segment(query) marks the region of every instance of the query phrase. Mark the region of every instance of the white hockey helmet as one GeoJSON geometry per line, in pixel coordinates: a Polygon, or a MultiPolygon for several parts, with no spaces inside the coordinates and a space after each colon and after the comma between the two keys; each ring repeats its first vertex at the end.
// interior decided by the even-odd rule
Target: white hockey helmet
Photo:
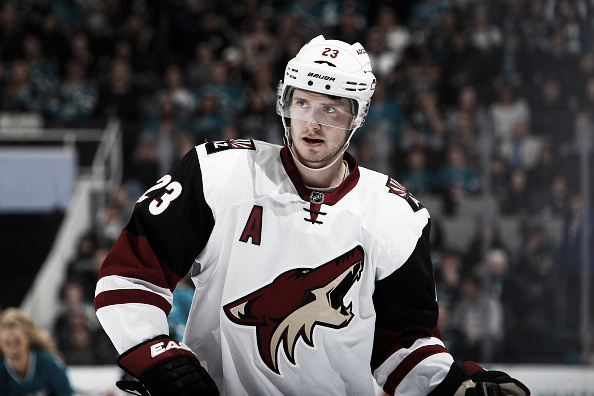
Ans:
{"type": "MultiPolygon", "coordinates": [[[[283,119],[287,144],[291,141],[285,119],[297,116],[291,114],[290,107],[292,95],[295,89],[301,89],[323,94],[333,97],[349,98],[352,121],[347,128],[351,131],[349,141],[354,131],[362,125],[366,118],[371,98],[375,89],[376,79],[372,72],[370,58],[361,44],[357,43],[350,45],[340,40],[327,40],[320,34],[303,46],[295,57],[289,61],[285,69],[284,80],[279,83],[277,94],[277,102],[276,111],[283,119]]],[[[341,127],[336,125],[329,125],[335,127],[341,127]]]]}

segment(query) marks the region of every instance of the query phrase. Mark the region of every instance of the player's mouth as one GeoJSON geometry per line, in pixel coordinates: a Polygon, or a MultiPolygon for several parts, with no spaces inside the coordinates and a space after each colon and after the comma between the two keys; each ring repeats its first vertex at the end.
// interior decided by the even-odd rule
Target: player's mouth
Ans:
{"type": "Polygon", "coordinates": [[[323,139],[320,139],[312,137],[305,137],[302,139],[306,146],[313,146],[320,145],[325,142],[324,141],[323,139]]]}

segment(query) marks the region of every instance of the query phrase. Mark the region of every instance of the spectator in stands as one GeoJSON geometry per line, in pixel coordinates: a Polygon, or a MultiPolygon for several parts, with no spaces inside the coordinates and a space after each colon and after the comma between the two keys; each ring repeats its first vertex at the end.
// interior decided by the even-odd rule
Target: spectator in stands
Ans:
{"type": "Polygon", "coordinates": [[[519,32],[521,22],[525,15],[525,0],[503,0],[501,6],[501,11],[496,22],[498,26],[500,26],[504,34],[513,34],[519,32]]]}
{"type": "Polygon", "coordinates": [[[438,320],[438,326],[440,329],[441,337],[447,349],[458,356],[465,353],[464,348],[465,341],[464,336],[457,328],[452,325],[452,307],[444,303],[440,302],[440,310],[438,320]]]}
{"type": "Polygon", "coordinates": [[[218,101],[218,96],[213,93],[209,93],[202,96],[199,103],[198,111],[193,120],[195,132],[195,138],[193,137],[194,143],[203,142],[209,140],[221,140],[221,132],[229,121],[225,115],[224,110],[218,101]]]}
{"type": "Polygon", "coordinates": [[[499,144],[512,140],[514,127],[519,122],[523,122],[526,126],[530,120],[530,110],[528,102],[524,99],[516,96],[516,91],[511,85],[503,85],[497,89],[498,97],[495,102],[490,105],[489,110],[493,125],[493,133],[499,144]]]}
{"type": "Polygon", "coordinates": [[[197,106],[196,99],[190,90],[186,87],[184,79],[185,77],[182,68],[176,64],[171,64],[165,69],[163,79],[163,86],[152,96],[150,106],[150,112],[156,112],[163,101],[167,97],[172,100],[180,116],[189,117],[195,111],[197,106]]]}
{"type": "Polygon", "coordinates": [[[373,25],[367,32],[367,36],[365,41],[365,45],[367,52],[370,57],[372,67],[378,78],[379,79],[385,79],[393,68],[397,65],[400,60],[399,56],[387,46],[385,32],[381,29],[373,25]]]}
{"type": "Polygon", "coordinates": [[[58,84],[59,77],[59,65],[53,60],[46,56],[40,39],[33,35],[27,35],[23,41],[23,50],[24,58],[28,63],[30,77],[32,82],[41,89],[44,97],[46,97],[54,92],[58,84]]]}
{"type": "Polygon", "coordinates": [[[510,250],[502,238],[500,225],[494,222],[487,227],[486,231],[482,229],[482,224],[477,224],[477,229],[470,241],[463,251],[463,261],[462,270],[463,276],[481,276],[484,268],[482,265],[483,259],[483,251],[484,237],[483,232],[486,232],[487,243],[490,249],[499,249],[505,252],[509,258],[510,254],[510,250]]]}
{"type": "MultiPolygon", "coordinates": [[[[594,120],[594,76],[585,81],[584,95],[582,97],[582,102],[580,108],[589,118],[590,120],[594,120]]],[[[594,61],[594,55],[593,57],[593,63],[594,61]]]]}
{"type": "Polygon", "coordinates": [[[149,139],[153,141],[158,153],[159,170],[159,174],[165,174],[179,158],[178,148],[180,136],[188,133],[193,134],[194,127],[190,121],[179,112],[172,97],[167,96],[162,99],[157,112],[149,115],[141,132],[140,140],[149,139]]]}
{"type": "Polygon", "coordinates": [[[549,46],[549,39],[552,28],[549,20],[547,19],[545,11],[545,0],[528,0],[528,13],[521,18],[520,27],[520,32],[525,48],[529,51],[547,51],[549,46]]]}
{"type": "MultiPolygon", "coordinates": [[[[385,45],[395,54],[397,62],[398,64],[402,58],[404,50],[411,44],[411,35],[407,27],[403,24],[401,22],[393,7],[387,6],[383,6],[378,10],[374,25],[382,31],[385,38],[385,45]]],[[[355,40],[347,42],[357,42],[355,40]]]]}
{"type": "Polygon", "coordinates": [[[66,370],[54,342],[48,332],[39,326],[30,318],[17,308],[6,308],[0,316],[0,356],[1,360],[0,369],[0,394],[6,395],[27,394],[47,394],[65,396],[73,395],[73,391],[68,378],[66,370]]]}
{"type": "Polygon", "coordinates": [[[156,37],[155,26],[147,21],[143,12],[132,12],[123,16],[124,20],[122,24],[117,24],[114,26],[121,26],[120,34],[121,40],[125,41],[129,45],[130,49],[131,63],[142,70],[149,68],[156,68],[164,62],[164,59],[160,59],[156,52],[156,37]]]}
{"type": "Polygon", "coordinates": [[[371,107],[364,125],[355,139],[355,145],[365,140],[368,147],[372,152],[373,160],[368,163],[371,169],[390,174],[392,173],[392,156],[400,135],[401,126],[404,120],[404,110],[400,103],[391,95],[388,92],[384,82],[378,79],[374,96],[374,107],[371,107]]]}
{"type": "Polygon", "coordinates": [[[468,166],[466,154],[461,146],[456,144],[453,144],[447,147],[447,163],[435,177],[435,189],[440,192],[443,199],[445,212],[451,215],[456,212],[458,204],[466,197],[475,195],[480,191],[481,185],[480,177],[468,166]]]}
{"type": "Polygon", "coordinates": [[[499,204],[507,195],[509,187],[509,170],[507,162],[500,156],[495,154],[491,160],[491,165],[490,169],[491,175],[491,186],[494,200],[499,204]]]}
{"type": "Polygon", "coordinates": [[[130,190],[132,196],[139,197],[154,184],[161,176],[160,170],[159,155],[154,139],[144,139],[137,144],[128,169],[128,176],[125,183],[126,187],[130,190]]]}
{"type": "Polygon", "coordinates": [[[477,6],[472,13],[472,22],[468,32],[471,45],[480,50],[485,54],[493,52],[501,46],[502,42],[502,34],[499,27],[495,24],[491,22],[486,6],[477,6]]]}
{"type": "Polygon", "coordinates": [[[506,282],[509,271],[509,258],[505,250],[500,248],[489,249],[486,258],[486,270],[489,271],[491,293],[496,297],[501,298],[505,282],[506,282]]]}
{"type": "Polygon", "coordinates": [[[536,101],[532,103],[531,116],[532,131],[535,135],[547,140],[551,143],[551,147],[555,149],[568,140],[568,137],[573,135],[567,131],[571,128],[573,117],[572,110],[568,107],[562,92],[562,87],[560,83],[557,79],[551,78],[543,82],[540,89],[541,96],[536,101]]]}
{"type": "Polygon", "coordinates": [[[500,346],[505,334],[503,308],[500,300],[492,295],[486,293],[483,288],[481,283],[481,279],[473,276],[466,276],[461,281],[461,288],[462,296],[453,309],[452,314],[452,326],[460,332],[464,337],[464,343],[461,352],[462,359],[472,358],[479,361],[483,355],[481,349],[487,341],[491,346],[493,352],[500,353],[500,346]]]}
{"type": "Polygon", "coordinates": [[[258,17],[251,21],[246,33],[239,43],[245,62],[245,71],[249,73],[256,73],[260,68],[265,67],[270,64],[275,60],[277,48],[275,38],[271,31],[270,22],[263,17],[258,17]]]}
{"type": "Polygon", "coordinates": [[[568,52],[573,55],[580,55],[588,49],[592,39],[586,25],[588,19],[579,16],[578,6],[570,1],[563,5],[565,6],[565,12],[559,16],[563,19],[561,32],[565,40],[568,52]]]}
{"type": "Polygon", "coordinates": [[[459,301],[461,293],[462,265],[462,253],[454,249],[446,249],[440,256],[439,265],[437,266],[435,275],[437,288],[437,293],[440,303],[448,307],[451,307],[459,301]]]}
{"type": "Polygon", "coordinates": [[[474,127],[478,127],[482,121],[482,118],[486,117],[486,112],[482,105],[479,102],[478,93],[475,86],[467,85],[459,89],[455,105],[447,108],[445,116],[445,121],[449,131],[454,137],[458,133],[456,128],[460,125],[458,119],[463,116],[467,117],[474,127]]]}
{"type": "Polygon", "coordinates": [[[526,216],[534,210],[533,199],[531,192],[528,190],[527,186],[526,171],[522,168],[517,168],[510,171],[509,182],[509,188],[506,195],[500,203],[499,203],[501,214],[505,215],[526,216]]]}
{"type": "Polygon", "coordinates": [[[76,33],[70,40],[69,46],[70,52],[69,54],[70,60],[76,60],[86,69],[89,76],[94,79],[97,79],[96,71],[96,65],[97,61],[94,54],[91,52],[90,48],[89,39],[86,33],[80,32],[82,33],[76,33]]]}
{"type": "Polygon", "coordinates": [[[542,145],[540,139],[530,134],[527,123],[523,121],[516,121],[512,127],[512,134],[509,139],[502,141],[498,149],[498,153],[507,163],[510,170],[521,168],[528,171],[535,168],[541,156],[542,145]]]}
{"type": "Polygon", "coordinates": [[[218,103],[220,113],[224,114],[228,117],[233,117],[241,110],[245,103],[246,97],[246,91],[245,87],[235,82],[229,81],[229,66],[223,61],[217,61],[211,65],[210,74],[211,80],[197,89],[195,93],[197,102],[201,103],[203,97],[210,95],[215,97],[218,103]]]}
{"type": "Polygon", "coordinates": [[[97,214],[95,221],[99,230],[98,237],[102,246],[107,246],[109,247],[113,245],[119,236],[121,230],[126,225],[128,216],[123,213],[123,209],[118,201],[110,201],[105,206],[104,210],[97,214]]]}
{"type": "MultiPolygon", "coordinates": [[[[483,133],[480,129],[476,119],[471,112],[459,112],[455,118],[453,118],[455,124],[448,127],[447,135],[449,144],[456,144],[461,146],[467,154],[468,164],[471,169],[481,169],[482,163],[482,155],[480,141],[481,137],[480,134],[483,133]]],[[[443,159],[439,158],[437,165],[442,163],[443,159]]]]}
{"type": "Polygon", "coordinates": [[[71,327],[67,330],[68,342],[62,349],[65,361],[69,366],[78,365],[84,365],[89,366],[98,365],[99,361],[94,352],[94,339],[93,334],[87,326],[83,325],[77,325],[71,327]]]}
{"type": "Polygon", "coordinates": [[[45,98],[42,89],[31,79],[29,66],[27,62],[23,60],[15,60],[12,64],[10,75],[1,100],[4,110],[11,112],[26,112],[39,113],[43,108],[45,98]]]}
{"type": "MultiPolygon", "coordinates": [[[[594,231],[594,211],[590,208],[590,219],[583,219],[584,205],[592,205],[592,202],[584,203],[581,195],[575,194],[570,197],[569,209],[563,220],[562,238],[557,257],[557,265],[559,269],[559,273],[564,284],[565,300],[565,305],[562,310],[566,313],[566,321],[565,325],[569,328],[576,328],[579,322],[580,295],[579,294],[582,275],[583,256],[582,255],[582,235],[584,232],[584,223],[589,221],[589,229],[594,231]]],[[[590,249],[589,256],[590,256],[589,271],[591,277],[590,282],[594,279],[594,232],[591,232],[589,241],[586,241],[586,248],[590,249]]]]}
{"type": "Polygon", "coordinates": [[[197,90],[200,86],[206,83],[210,80],[210,69],[216,60],[216,55],[211,45],[207,41],[197,43],[194,50],[194,56],[186,62],[185,73],[185,80],[189,89],[193,91],[197,90]]]}
{"type": "Polygon", "coordinates": [[[437,26],[443,13],[445,12],[447,8],[443,1],[437,0],[423,0],[414,3],[411,8],[408,24],[412,32],[422,29],[424,25],[437,26]]]}
{"type": "Polygon", "coordinates": [[[503,42],[501,47],[492,52],[488,58],[488,67],[492,68],[492,74],[494,81],[495,87],[503,87],[508,86],[517,89],[521,87],[527,76],[524,75],[525,69],[524,65],[525,55],[522,50],[519,36],[515,33],[509,33],[503,37],[503,42]]]}
{"type": "Polygon", "coordinates": [[[41,33],[39,37],[41,41],[42,49],[43,53],[47,56],[48,60],[58,64],[65,64],[69,55],[69,50],[68,39],[62,27],[60,19],[54,14],[50,14],[43,17],[40,28],[41,28],[41,33]]]}
{"type": "Polygon", "coordinates": [[[406,163],[406,168],[399,178],[400,182],[417,197],[421,197],[432,192],[433,186],[433,174],[427,169],[425,152],[420,148],[415,148],[407,154],[406,163]]]}
{"type": "Polygon", "coordinates": [[[24,37],[25,27],[22,17],[17,11],[15,6],[11,4],[4,4],[0,13],[0,46],[2,47],[3,59],[7,61],[13,61],[22,57],[22,42],[24,37]]]}
{"type": "Polygon", "coordinates": [[[502,295],[506,319],[506,329],[507,333],[505,355],[513,361],[528,362],[548,362],[554,354],[556,338],[563,313],[559,297],[562,284],[558,278],[554,268],[554,253],[553,242],[543,226],[535,225],[527,228],[522,235],[522,239],[515,263],[511,266],[509,275],[506,279],[502,295]]]}
{"type": "Polygon", "coordinates": [[[430,89],[418,93],[415,99],[414,105],[408,117],[412,125],[419,135],[418,141],[430,156],[429,168],[435,169],[435,160],[440,161],[444,158],[444,154],[446,150],[447,132],[444,114],[445,112],[439,100],[439,94],[436,89],[430,89]]]}
{"type": "Polygon", "coordinates": [[[488,70],[485,66],[485,58],[478,49],[474,48],[468,41],[466,33],[462,30],[458,30],[453,34],[451,42],[451,50],[443,65],[443,91],[442,98],[445,104],[450,106],[455,104],[463,87],[472,87],[476,90],[477,82],[482,79],[481,74],[488,70]]]}
{"type": "Polygon", "coordinates": [[[87,77],[87,70],[84,64],[76,60],[70,60],[66,65],[66,70],[64,79],[58,86],[55,93],[48,101],[46,107],[46,115],[52,119],[59,121],[87,121],[91,119],[94,114],[97,103],[98,92],[95,86],[87,77]]]}
{"type": "Polygon", "coordinates": [[[565,175],[556,171],[550,173],[549,178],[543,188],[537,189],[530,189],[537,198],[535,201],[537,211],[541,214],[550,216],[559,219],[566,215],[569,209],[571,190],[566,175],[565,175]],[[540,193],[537,191],[543,191],[540,193]]]}
{"type": "Polygon", "coordinates": [[[95,116],[102,121],[106,121],[113,117],[119,120],[122,133],[122,144],[124,168],[126,172],[125,177],[128,177],[127,171],[129,170],[133,151],[136,145],[145,114],[146,98],[145,91],[136,81],[137,75],[129,63],[124,60],[119,59],[113,61],[109,66],[109,72],[106,80],[99,83],[97,105],[95,112],[95,116]]]}

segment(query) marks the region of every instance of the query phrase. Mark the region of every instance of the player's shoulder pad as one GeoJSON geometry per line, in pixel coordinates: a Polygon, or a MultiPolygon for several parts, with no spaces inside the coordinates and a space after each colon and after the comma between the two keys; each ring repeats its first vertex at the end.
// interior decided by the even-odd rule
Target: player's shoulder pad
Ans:
{"type": "Polygon", "coordinates": [[[413,210],[415,212],[425,207],[402,185],[394,179],[388,176],[388,181],[387,179],[386,187],[388,187],[388,192],[396,195],[404,199],[409,205],[413,210]]]}
{"type": "Polygon", "coordinates": [[[229,139],[231,140],[213,141],[205,143],[205,147],[207,155],[210,155],[215,153],[232,149],[239,149],[256,150],[255,142],[251,139],[229,139]]]}

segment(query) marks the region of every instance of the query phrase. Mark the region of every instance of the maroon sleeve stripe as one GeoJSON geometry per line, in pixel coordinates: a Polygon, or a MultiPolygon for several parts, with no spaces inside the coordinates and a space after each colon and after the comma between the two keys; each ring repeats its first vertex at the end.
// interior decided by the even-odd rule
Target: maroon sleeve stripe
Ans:
{"type": "Polygon", "coordinates": [[[419,339],[433,337],[441,339],[439,327],[431,328],[427,328],[416,326],[412,326],[403,331],[395,331],[383,329],[376,329],[374,337],[374,345],[371,363],[371,369],[374,370],[383,364],[388,358],[401,349],[405,348],[409,348],[419,339]]]}
{"type": "Polygon", "coordinates": [[[395,392],[395,390],[405,377],[413,369],[423,360],[433,355],[440,353],[448,353],[447,349],[440,345],[428,345],[419,348],[409,354],[397,367],[389,376],[383,388],[385,392],[392,396],[395,392]]]}
{"type": "Polygon", "coordinates": [[[119,237],[107,256],[100,270],[99,279],[106,276],[114,275],[143,280],[162,288],[166,288],[173,291],[178,283],[182,278],[171,271],[168,265],[160,260],[155,254],[148,242],[146,237],[140,237],[124,230],[119,237]]]}
{"type": "Polygon", "coordinates": [[[152,305],[164,311],[167,316],[171,309],[171,304],[165,299],[157,294],[145,290],[133,289],[122,289],[120,290],[112,290],[99,293],[95,298],[94,302],[95,306],[95,310],[107,306],[131,303],[139,303],[152,305]]]}

